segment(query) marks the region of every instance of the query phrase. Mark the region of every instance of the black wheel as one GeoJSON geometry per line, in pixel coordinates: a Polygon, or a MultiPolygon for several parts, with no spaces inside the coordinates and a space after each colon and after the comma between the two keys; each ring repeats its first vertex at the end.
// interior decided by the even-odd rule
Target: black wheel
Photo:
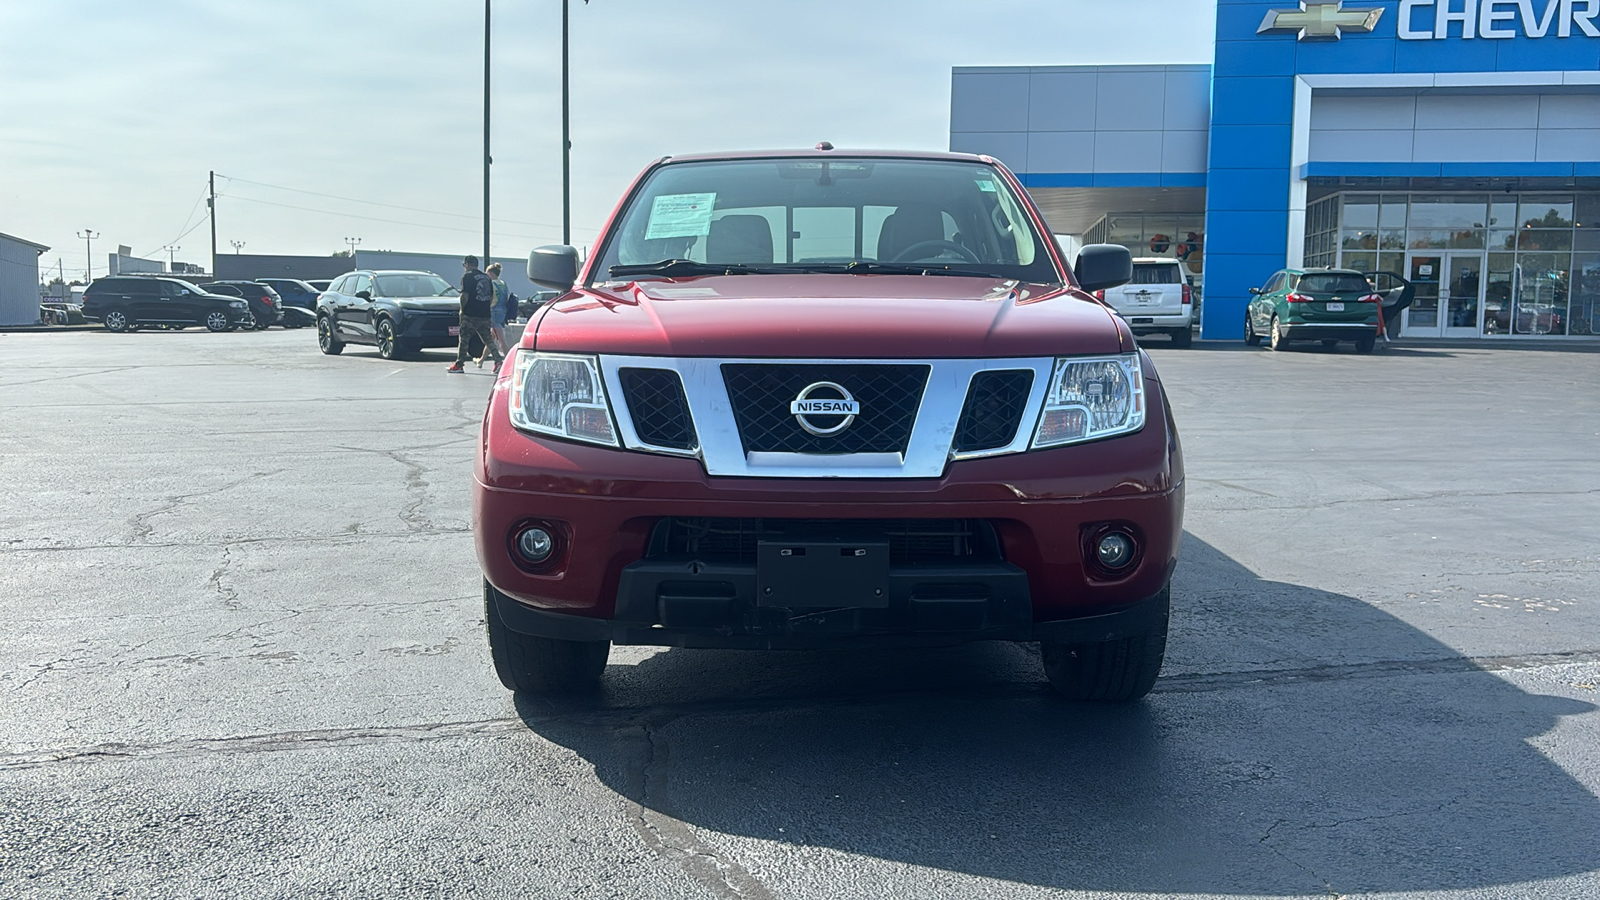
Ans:
{"type": "Polygon", "coordinates": [[[322,353],[329,355],[337,355],[341,353],[345,345],[334,335],[330,321],[327,316],[318,316],[317,325],[318,344],[322,353]]]}
{"type": "Polygon", "coordinates": [[[1261,336],[1256,333],[1253,324],[1253,318],[1247,309],[1246,313],[1245,330],[1245,336],[1244,340],[1247,346],[1259,346],[1261,342],[1261,336]]]}
{"type": "Polygon", "coordinates": [[[103,325],[109,331],[115,333],[122,333],[128,331],[131,323],[125,313],[119,310],[113,310],[106,313],[103,318],[103,325]]]}
{"type": "Polygon", "coordinates": [[[226,313],[220,310],[207,313],[204,324],[207,329],[213,332],[224,332],[229,330],[232,326],[226,313]]]}
{"type": "Polygon", "coordinates": [[[1338,340],[1322,340],[1321,345],[1326,349],[1332,349],[1336,348],[1338,344],[1338,340]]]}
{"type": "Polygon", "coordinates": [[[246,310],[244,317],[237,325],[244,330],[255,330],[258,328],[256,319],[252,311],[246,310]]]}
{"type": "Polygon", "coordinates": [[[1374,350],[1376,342],[1376,333],[1363,336],[1357,339],[1355,343],[1357,353],[1365,354],[1370,353],[1374,350]]]}
{"type": "Polygon", "coordinates": [[[1282,333],[1277,315],[1274,313],[1269,324],[1269,346],[1273,351],[1277,351],[1286,349],[1287,341],[1282,335],[1282,333]]]}
{"type": "Polygon", "coordinates": [[[1192,344],[1192,332],[1189,327],[1185,327],[1171,332],[1171,343],[1174,348],[1182,349],[1189,348],[1192,344]]]}
{"type": "Polygon", "coordinates": [[[590,642],[568,641],[521,634],[506,627],[498,613],[495,588],[484,582],[485,616],[492,660],[498,678],[506,688],[519,692],[542,694],[569,694],[596,688],[607,661],[610,645],[607,641],[590,642]]]}
{"type": "Polygon", "coordinates": [[[1041,653],[1046,674],[1053,688],[1062,695],[1074,700],[1110,702],[1127,702],[1143,698],[1154,686],[1164,658],[1170,586],[1162,591],[1160,602],[1163,608],[1160,626],[1146,634],[1111,641],[1077,644],[1041,642],[1041,653]]]}
{"type": "Polygon", "coordinates": [[[407,355],[406,351],[397,338],[392,320],[386,317],[379,319],[376,329],[377,344],[379,353],[382,358],[389,360],[403,359],[407,355]]]}

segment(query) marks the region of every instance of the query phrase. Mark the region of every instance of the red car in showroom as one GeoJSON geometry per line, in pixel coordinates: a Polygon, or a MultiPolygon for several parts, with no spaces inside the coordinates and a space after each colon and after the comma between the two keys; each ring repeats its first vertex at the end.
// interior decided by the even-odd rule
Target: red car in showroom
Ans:
{"type": "Polygon", "coordinates": [[[942,153],[842,152],[822,143],[816,150],[668,157],[649,166],[628,190],[584,263],[573,247],[541,247],[529,257],[529,278],[563,294],[539,310],[496,384],[485,416],[474,484],[474,523],[492,657],[501,682],[515,691],[563,692],[597,684],[612,644],[758,649],[920,647],[980,640],[1039,641],[1049,682],[1072,699],[1121,701],[1145,696],[1162,666],[1183,503],[1182,452],[1159,376],[1122,319],[1088,293],[1128,281],[1132,263],[1125,247],[1088,246],[1071,269],[1015,176],[990,157],[942,153]]]}

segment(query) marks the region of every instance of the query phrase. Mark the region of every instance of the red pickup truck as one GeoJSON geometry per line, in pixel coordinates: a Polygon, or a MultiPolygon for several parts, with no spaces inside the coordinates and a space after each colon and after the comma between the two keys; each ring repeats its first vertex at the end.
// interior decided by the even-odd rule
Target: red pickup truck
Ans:
{"type": "Polygon", "coordinates": [[[751,649],[925,647],[979,640],[1039,641],[1046,675],[1059,692],[1075,699],[1125,701],[1146,695],[1162,666],[1185,479],[1178,437],[1157,371],[1120,318],[1089,294],[1127,281],[1132,263],[1125,247],[1088,246],[1071,270],[1018,179],[992,158],[964,154],[836,151],[824,143],[817,150],[684,156],[656,160],[633,183],[583,263],[574,247],[541,247],[529,257],[529,279],[563,294],[539,310],[498,380],[484,419],[474,487],[474,525],[492,657],[502,683],[519,692],[570,692],[597,684],[612,644],[751,649]]]}

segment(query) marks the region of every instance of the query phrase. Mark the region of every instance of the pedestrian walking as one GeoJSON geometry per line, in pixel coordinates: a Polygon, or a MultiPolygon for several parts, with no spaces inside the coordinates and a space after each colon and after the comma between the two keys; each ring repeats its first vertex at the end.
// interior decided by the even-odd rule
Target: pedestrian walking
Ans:
{"type": "Polygon", "coordinates": [[[503,358],[500,348],[495,344],[490,328],[490,317],[494,300],[494,287],[488,276],[478,269],[478,258],[468,254],[463,261],[464,273],[460,284],[459,331],[457,358],[447,373],[464,373],[464,362],[472,357],[470,350],[474,337],[483,342],[486,354],[492,354],[495,359],[497,373],[503,358]]]}
{"type": "MultiPolygon", "coordinates": [[[[512,296],[507,285],[501,278],[502,268],[499,263],[491,263],[485,271],[492,284],[494,291],[494,299],[491,310],[490,321],[491,332],[495,343],[504,357],[508,350],[505,338],[505,329],[508,322],[514,315],[509,304],[512,296]]],[[[480,357],[478,362],[480,369],[484,358],[480,357]]],[[[484,357],[489,354],[485,348],[484,357]]]]}

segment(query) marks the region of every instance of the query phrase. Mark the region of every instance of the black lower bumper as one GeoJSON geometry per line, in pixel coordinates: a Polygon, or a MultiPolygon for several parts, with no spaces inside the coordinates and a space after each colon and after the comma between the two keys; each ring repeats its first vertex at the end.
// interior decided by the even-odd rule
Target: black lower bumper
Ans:
{"type": "Polygon", "coordinates": [[[1377,332],[1377,320],[1367,323],[1293,323],[1280,326],[1284,338],[1290,340],[1316,340],[1357,341],[1363,339],[1375,339],[1377,332]]]}
{"type": "Polygon", "coordinates": [[[1169,608],[1168,590],[1130,606],[1109,610],[1086,610],[1084,616],[1035,622],[1025,572],[1006,563],[952,566],[909,566],[890,570],[886,601],[882,606],[793,608],[763,606],[758,603],[756,577],[752,567],[641,561],[623,570],[615,619],[602,619],[529,607],[490,587],[500,619],[511,631],[561,640],[608,641],[617,644],[733,649],[800,649],[944,646],[986,640],[1086,643],[1119,639],[1165,630],[1169,608]]]}

